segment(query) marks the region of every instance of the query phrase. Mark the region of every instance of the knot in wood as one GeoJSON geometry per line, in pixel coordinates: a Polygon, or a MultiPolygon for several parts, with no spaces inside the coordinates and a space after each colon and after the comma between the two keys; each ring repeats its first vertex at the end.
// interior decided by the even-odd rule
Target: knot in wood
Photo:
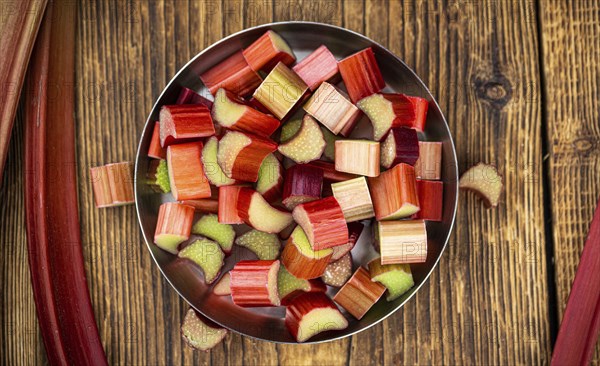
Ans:
{"type": "Polygon", "coordinates": [[[474,83],[477,97],[487,101],[495,108],[500,109],[506,105],[512,97],[512,86],[509,80],[502,74],[496,74],[490,78],[477,78],[474,83]]]}

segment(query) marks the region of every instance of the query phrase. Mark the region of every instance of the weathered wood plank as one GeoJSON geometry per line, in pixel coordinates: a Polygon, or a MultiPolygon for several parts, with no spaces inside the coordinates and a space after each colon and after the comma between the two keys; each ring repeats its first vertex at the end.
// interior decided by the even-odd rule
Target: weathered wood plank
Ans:
{"type": "MultiPolygon", "coordinates": [[[[588,230],[600,192],[600,103],[597,98],[600,93],[600,71],[597,64],[600,59],[600,4],[595,1],[540,1],[541,38],[544,62],[545,100],[546,104],[545,115],[547,126],[547,136],[550,197],[552,209],[552,230],[554,246],[555,275],[559,320],[562,318],[588,230]]],[[[594,363],[600,364],[600,344],[596,348],[594,363]]]]}

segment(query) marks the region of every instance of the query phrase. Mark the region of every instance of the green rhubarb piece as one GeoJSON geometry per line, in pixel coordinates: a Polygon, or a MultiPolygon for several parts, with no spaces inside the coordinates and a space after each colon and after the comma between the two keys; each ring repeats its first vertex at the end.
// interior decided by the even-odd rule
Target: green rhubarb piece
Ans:
{"type": "Polygon", "coordinates": [[[319,127],[321,128],[326,145],[323,154],[324,157],[332,161],[336,160],[335,159],[335,141],[340,140],[342,137],[333,134],[330,130],[323,126],[319,127]]]}
{"type": "Polygon", "coordinates": [[[310,290],[310,284],[308,280],[298,278],[292,275],[282,264],[279,269],[278,278],[278,284],[279,298],[283,299],[290,294],[297,290],[308,291],[310,290]]]}
{"type": "Polygon", "coordinates": [[[204,239],[198,239],[181,250],[178,254],[180,258],[185,258],[190,260],[199,266],[203,270],[206,283],[210,284],[216,279],[223,265],[224,254],[219,245],[212,240],[204,239]]]}
{"type": "Polygon", "coordinates": [[[161,159],[157,168],[155,176],[156,180],[156,184],[164,193],[168,193],[171,191],[170,184],[167,162],[163,159],[162,161],[161,159]]]}
{"type": "Polygon", "coordinates": [[[223,224],[218,222],[218,216],[215,214],[206,214],[199,219],[192,227],[192,233],[195,234],[204,236],[217,242],[221,247],[224,252],[228,253],[231,251],[235,237],[235,232],[232,225],[228,224],[223,224]]]}
{"type": "Polygon", "coordinates": [[[217,137],[213,136],[206,141],[203,146],[201,159],[204,167],[204,172],[210,183],[216,186],[230,185],[235,183],[235,180],[227,177],[221,168],[218,163],[218,147],[219,143],[217,137]]]}
{"type": "Polygon", "coordinates": [[[300,129],[302,125],[302,120],[300,119],[294,119],[296,120],[291,120],[282,125],[280,136],[280,143],[286,142],[287,141],[291,139],[300,129]]]}
{"type": "Polygon", "coordinates": [[[181,329],[182,336],[186,344],[195,349],[207,351],[221,342],[228,332],[227,329],[209,325],[207,320],[203,320],[193,309],[189,309],[184,319],[181,329]]]}
{"type": "Polygon", "coordinates": [[[236,239],[235,243],[240,246],[244,247],[256,254],[259,260],[273,260],[278,259],[281,245],[278,236],[275,234],[263,232],[258,230],[252,229],[236,239]]]}
{"type": "Polygon", "coordinates": [[[409,264],[395,264],[381,265],[381,259],[377,258],[370,262],[368,266],[372,281],[378,282],[385,286],[388,290],[387,301],[392,301],[400,297],[414,286],[414,281],[409,264]]]}
{"type": "Polygon", "coordinates": [[[256,183],[256,191],[263,195],[270,190],[276,185],[280,178],[281,164],[275,155],[271,153],[264,158],[259,169],[257,182],[256,183]]]}

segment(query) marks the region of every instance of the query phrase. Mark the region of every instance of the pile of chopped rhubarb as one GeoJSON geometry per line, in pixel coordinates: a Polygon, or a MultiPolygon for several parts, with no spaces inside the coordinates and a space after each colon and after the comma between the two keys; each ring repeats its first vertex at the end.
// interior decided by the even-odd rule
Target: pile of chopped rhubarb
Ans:
{"type": "MultiPolygon", "coordinates": [[[[211,95],[203,95],[184,86],[176,103],[162,106],[147,156],[157,161],[148,183],[173,197],[157,211],[155,245],[183,260],[192,261],[202,270],[206,282],[217,296],[229,296],[238,307],[286,307],[285,323],[292,337],[301,343],[322,332],[340,330],[347,327],[351,318],[362,319],[377,302],[401,300],[414,285],[410,264],[427,262],[427,221],[442,221],[443,213],[442,142],[424,141],[429,101],[419,96],[382,92],[386,85],[378,64],[376,50],[367,48],[338,61],[324,44],[298,63],[288,43],[274,31],[268,31],[253,43],[229,56],[199,76],[211,95]],[[237,250],[249,251],[256,259],[233,262],[230,271],[223,271],[224,263],[239,257],[231,253],[237,250]],[[372,245],[370,258],[361,257],[362,263],[353,258],[354,249],[361,245],[372,245]],[[357,138],[357,126],[362,120],[372,127],[371,138],[357,138]],[[368,227],[373,229],[373,243],[358,240],[368,227]]],[[[207,349],[225,333],[202,324],[199,316],[190,310],[184,336],[198,348],[207,349]],[[204,345],[201,335],[209,330],[212,334],[204,345]]]]}

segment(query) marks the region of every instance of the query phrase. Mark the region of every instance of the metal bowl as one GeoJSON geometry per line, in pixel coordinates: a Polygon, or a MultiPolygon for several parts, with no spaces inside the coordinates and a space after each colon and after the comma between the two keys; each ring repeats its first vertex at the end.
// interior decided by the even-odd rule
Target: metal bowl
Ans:
{"type": "MultiPolygon", "coordinates": [[[[153,244],[153,239],[159,206],[163,202],[173,200],[172,196],[155,193],[145,181],[151,159],[146,156],[154,125],[158,119],[160,106],[175,103],[181,86],[186,86],[206,96],[211,96],[197,76],[238,50],[247,46],[270,28],[286,39],[300,60],[324,43],[339,60],[366,47],[373,47],[378,62],[387,85],[386,90],[427,98],[430,102],[424,139],[443,142],[443,167],[442,172],[444,184],[443,222],[427,222],[428,239],[428,254],[426,263],[411,265],[415,286],[402,297],[392,302],[380,301],[359,321],[348,314],[349,326],[344,330],[323,332],[306,343],[314,343],[334,340],[357,333],[381,321],[398,309],[415,294],[427,279],[441,257],[451,232],[456,212],[458,171],[454,144],[443,114],[426,86],[406,64],[384,47],[364,36],[346,29],[326,24],[307,22],[285,22],[268,24],[244,30],[223,39],[199,53],[179,71],[162,92],[148,117],[138,149],[135,171],[135,189],[138,218],[147,247],[163,275],[178,293],[195,309],[217,323],[240,334],[263,340],[284,343],[296,343],[284,325],[285,307],[261,308],[242,308],[233,304],[229,296],[223,297],[214,295],[204,282],[202,272],[194,264],[163,251],[153,244]]],[[[371,244],[371,229],[366,227],[353,252],[354,266],[366,265],[367,261],[376,255],[371,244]]],[[[235,261],[250,257],[246,250],[238,247],[227,261],[224,270],[232,268],[235,261]]],[[[330,294],[336,291],[331,289],[330,294]]]]}

